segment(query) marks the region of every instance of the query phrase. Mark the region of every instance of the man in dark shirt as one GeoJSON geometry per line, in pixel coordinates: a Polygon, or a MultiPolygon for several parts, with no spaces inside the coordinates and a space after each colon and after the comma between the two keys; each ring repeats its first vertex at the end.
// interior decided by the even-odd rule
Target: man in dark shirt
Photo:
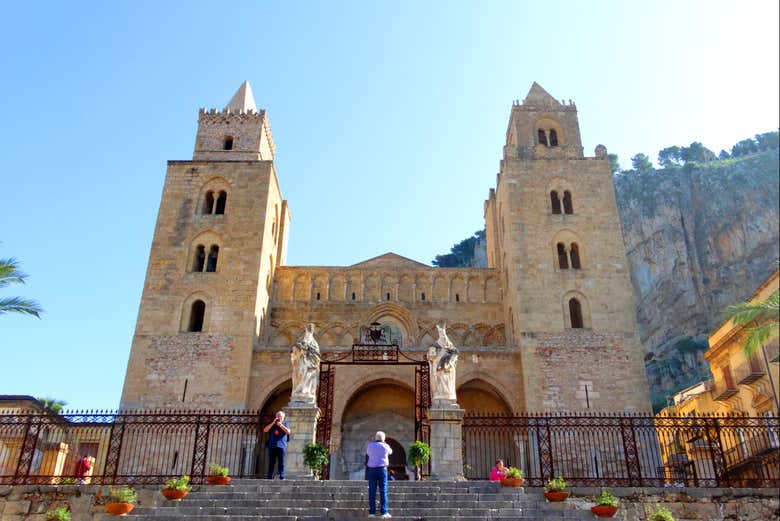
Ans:
{"type": "Polygon", "coordinates": [[[263,433],[270,433],[267,444],[268,448],[269,463],[267,475],[267,479],[273,479],[274,473],[274,469],[278,461],[278,473],[281,480],[285,480],[285,460],[287,444],[290,432],[289,425],[284,421],[285,413],[281,411],[277,412],[273,421],[263,428],[263,433]]]}

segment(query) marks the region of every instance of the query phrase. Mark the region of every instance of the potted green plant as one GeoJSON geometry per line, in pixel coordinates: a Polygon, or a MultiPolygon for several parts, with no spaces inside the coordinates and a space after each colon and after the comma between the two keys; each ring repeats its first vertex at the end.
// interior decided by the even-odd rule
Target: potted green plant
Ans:
{"type": "Polygon", "coordinates": [[[418,481],[422,479],[421,474],[421,466],[425,464],[429,461],[431,452],[430,446],[426,443],[418,440],[412,443],[409,448],[408,455],[408,460],[415,468],[415,479],[418,481]]]}
{"type": "Polygon", "coordinates": [[[71,515],[67,507],[62,507],[52,508],[45,513],[45,519],[48,521],[71,521],[71,515]]]}
{"type": "Polygon", "coordinates": [[[329,463],[329,456],[326,448],[320,444],[314,443],[307,443],[304,448],[303,455],[303,463],[307,468],[311,469],[316,479],[321,479],[323,470],[329,463]]]}
{"type": "Polygon", "coordinates": [[[648,521],[675,521],[675,520],[672,514],[668,509],[658,506],[655,509],[648,518],[648,521]]]}
{"type": "Polygon", "coordinates": [[[181,477],[168,479],[164,484],[161,492],[164,497],[169,500],[178,501],[184,498],[192,488],[189,484],[191,478],[187,475],[181,476],[181,477]]]}
{"type": "Polygon", "coordinates": [[[510,466],[507,471],[506,475],[501,481],[502,487],[522,487],[524,483],[523,475],[523,471],[515,467],[510,466]]]}
{"type": "Polygon", "coordinates": [[[591,507],[591,511],[598,517],[610,518],[614,516],[618,509],[619,500],[615,496],[605,489],[602,489],[600,494],[596,498],[596,506],[591,507]]]}
{"type": "Polygon", "coordinates": [[[228,474],[229,474],[229,468],[221,466],[215,463],[211,463],[209,466],[209,474],[207,478],[207,483],[214,485],[226,485],[230,483],[231,479],[228,474]]]}
{"type": "Polygon", "coordinates": [[[567,482],[560,476],[548,482],[545,486],[545,491],[544,496],[548,501],[555,502],[565,501],[571,493],[565,490],[567,486],[567,482]]]}
{"type": "Polygon", "coordinates": [[[105,511],[109,514],[115,516],[124,516],[133,510],[137,498],[137,494],[133,488],[124,486],[122,487],[110,487],[105,506],[105,511]]]}

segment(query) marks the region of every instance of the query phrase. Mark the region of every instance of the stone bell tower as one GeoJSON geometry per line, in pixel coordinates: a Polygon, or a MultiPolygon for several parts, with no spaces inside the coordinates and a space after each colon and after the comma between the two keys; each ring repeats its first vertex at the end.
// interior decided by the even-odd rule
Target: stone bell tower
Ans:
{"type": "Polygon", "coordinates": [[[501,269],[508,340],[521,354],[522,366],[517,377],[522,379],[527,411],[631,411],[650,411],[648,386],[635,319],[632,288],[606,148],[599,144],[593,157],[584,157],[575,104],[556,100],[535,82],[523,102],[513,102],[496,189],[490,191],[485,207],[488,266],[501,269]]]}
{"type": "Polygon", "coordinates": [[[253,345],[266,316],[275,267],[284,264],[290,217],[286,202],[282,197],[274,166],[274,145],[266,112],[257,110],[250,85],[245,81],[224,109],[200,110],[193,159],[169,161],[120,405],[122,409],[167,407],[186,408],[246,408],[253,345]]]}

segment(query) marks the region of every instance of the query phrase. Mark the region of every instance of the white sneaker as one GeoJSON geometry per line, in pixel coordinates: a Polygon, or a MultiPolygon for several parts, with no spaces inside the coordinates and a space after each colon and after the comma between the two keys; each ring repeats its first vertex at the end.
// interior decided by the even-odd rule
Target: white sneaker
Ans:
{"type": "Polygon", "coordinates": [[[391,514],[387,513],[380,515],[380,518],[390,518],[392,517],[391,514]]]}

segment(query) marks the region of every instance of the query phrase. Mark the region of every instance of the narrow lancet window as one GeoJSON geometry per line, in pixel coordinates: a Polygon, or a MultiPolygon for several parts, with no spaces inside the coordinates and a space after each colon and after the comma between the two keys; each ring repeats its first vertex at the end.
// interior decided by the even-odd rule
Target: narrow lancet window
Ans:
{"type": "Polygon", "coordinates": [[[219,246],[213,245],[210,250],[207,261],[206,268],[206,272],[216,272],[217,268],[217,264],[219,253],[219,246]]]}
{"type": "Polygon", "coordinates": [[[561,202],[557,191],[551,191],[550,193],[552,212],[552,214],[561,214],[561,202]]]}
{"type": "Polygon", "coordinates": [[[189,323],[188,328],[188,332],[200,332],[203,330],[203,326],[205,313],[205,303],[201,300],[196,300],[191,306],[189,323]]]}
{"type": "Polygon", "coordinates": [[[575,298],[569,299],[569,307],[571,326],[573,328],[584,328],[581,305],[580,302],[575,298]]]}
{"type": "Polygon", "coordinates": [[[563,197],[563,208],[565,214],[573,214],[573,205],[571,193],[570,191],[566,190],[563,197]]]}
{"type": "Polygon", "coordinates": [[[569,269],[567,254],[564,243],[557,243],[557,252],[559,265],[559,269],[569,269]]]}

